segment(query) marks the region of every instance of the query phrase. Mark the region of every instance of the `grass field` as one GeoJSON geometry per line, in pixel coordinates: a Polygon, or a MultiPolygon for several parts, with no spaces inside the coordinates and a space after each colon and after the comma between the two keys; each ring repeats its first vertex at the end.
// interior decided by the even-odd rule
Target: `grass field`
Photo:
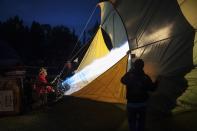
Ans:
{"type": "Polygon", "coordinates": [[[53,105],[49,108],[39,109],[24,114],[19,116],[9,117],[0,118],[0,131],[28,131],[57,131],[61,130],[66,131],[102,131],[117,130],[122,128],[122,122],[127,124],[126,119],[126,114],[124,109],[124,105],[120,105],[105,103],[98,102],[82,99],[71,97],[65,97],[64,99],[53,105]]]}
{"type": "MultiPolygon", "coordinates": [[[[62,131],[120,131],[128,131],[127,117],[125,109],[125,105],[112,104],[93,101],[78,98],[70,97],[66,97],[61,100],[48,108],[44,108],[35,110],[22,114],[23,115],[4,117],[0,118],[0,131],[62,131]]],[[[169,118],[164,118],[156,121],[148,122],[154,126],[148,131],[197,131],[197,123],[196,125],[197,117],[197,110],[192,112],[178,113],[169,118]]]]}

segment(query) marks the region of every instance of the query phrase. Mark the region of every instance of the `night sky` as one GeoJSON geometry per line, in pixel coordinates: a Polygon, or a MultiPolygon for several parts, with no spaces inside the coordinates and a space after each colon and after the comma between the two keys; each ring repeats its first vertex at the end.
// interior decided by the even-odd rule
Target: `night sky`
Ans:
{"type": "MultiPolygon", "coordinates": [[[[4,21],[8,19],[10,17],[17,15],[24,20],[24,24],[27,25],[31,25],[31,24],[33,20],[38,22],[42,24],[49,24],[53,26],[60,25],[64,25],[69,27],[70,28],[75,28],[76,31],[78,35],[81,33],[88,19],[95,8],[95,7],[98,2],[98,0],[0,0],[0,21],[4,21]]],[[[88,27],[89,28],[94,24],[96,20],[99,20],[99,17],[100,9],[97,7],[96,11],[93,16],[88,27]]]]}

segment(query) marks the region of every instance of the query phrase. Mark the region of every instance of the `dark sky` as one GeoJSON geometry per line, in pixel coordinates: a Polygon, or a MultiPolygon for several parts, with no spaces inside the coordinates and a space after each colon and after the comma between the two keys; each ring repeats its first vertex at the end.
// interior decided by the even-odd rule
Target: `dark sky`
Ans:
{"type": "MultiPolygon", "coordinates": [[[[98,2],[98,0],[0,0],[0,21],[4,21],[8,19],[9,17],[17,15],[24,20],[25,25],[30,25],[32,22],[34,20],[42,24],[49,24],[53,26],[58,25],[65,25],[71,28],[75,28],[78,35],[79,34],[85,26],[89,17],[95,8],[95,7],[98,2]]],[[[93,16],[88,27],[89,28],[94,24],[96,20],[99,20],[99,13],[100,11],[98,7],[97,7],[96,11],[93,16]]]]}

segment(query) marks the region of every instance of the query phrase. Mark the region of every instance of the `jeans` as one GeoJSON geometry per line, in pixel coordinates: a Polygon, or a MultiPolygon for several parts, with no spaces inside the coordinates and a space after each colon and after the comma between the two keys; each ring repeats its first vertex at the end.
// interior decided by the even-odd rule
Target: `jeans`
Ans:
{"type": "Polygon", "coordinates": [[[145,130],[145,126],[146,112],[146,108],[145,104],[144,106],[135,107],[127,105],[128,117],[128,122],[130,131],[143,131],[145,130]]]}

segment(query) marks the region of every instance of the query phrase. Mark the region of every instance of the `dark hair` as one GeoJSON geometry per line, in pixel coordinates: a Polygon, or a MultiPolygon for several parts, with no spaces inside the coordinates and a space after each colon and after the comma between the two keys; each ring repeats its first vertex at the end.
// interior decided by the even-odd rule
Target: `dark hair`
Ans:
{"type": "Polygon", "coordinates": [[[141,59],[136,59],[134,63],[134,67],[138,69],[143,69],[144,65],[144,61],[141,59]]]}

